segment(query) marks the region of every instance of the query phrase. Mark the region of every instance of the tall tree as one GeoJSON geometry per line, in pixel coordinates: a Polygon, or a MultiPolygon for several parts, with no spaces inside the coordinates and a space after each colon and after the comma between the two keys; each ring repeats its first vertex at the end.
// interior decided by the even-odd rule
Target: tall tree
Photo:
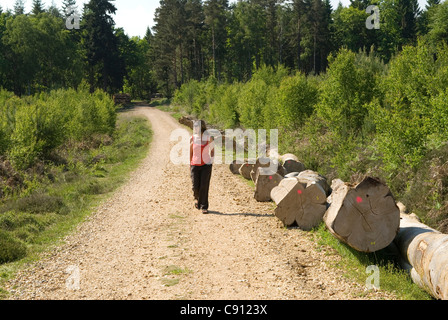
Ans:
{"type": "Polygon", "coordinates": [[[418,0],[399,0],[397,7],[398,11],[401,15],[400,28],[401,26],[401,36],[403,40],[403,44],[412,44],[412,45],[416,44],[417,36],[417,20],[421,12],[419,5],[418,0]]]}
{"type": "Polygon", "coordinates": [[[41,0],[33,0],[32,9],[32,14],[37,15],[40,13],[44,12],[44,8],[43,4],[41,0]]]}
{"type": "Polygon", "coordinates": [[[221,76],[222,67],[225,53],[225,45],[227,37],[226,26],[226,11],[228,8],[228,0],[208,0],[204,3],[205,23],[210,33],[212,60],[213,66],[212,64],[213,75],[219,80],[221,76]]]}
{"type": "Polygon", "coordinates": [[[16,1],[14,5],[14,14],[16,15],[20,15],[25,13],[25,9],[24,2],[23,0],[16,0],[16,1]]]}
{"type": "Polygon", "coordinates": [[[71,15],[77,11],[76,0],[63,0],[61,10],[62,8],[62,13],[64,17],[67,17],[71,15]]]}
{"type": "Polygon", "coordinates": [[[433,6],[432,12],[429,18],[428,31],[428,36],[434,44],[444,41],[448,43],[448,1],[443,1],[445,2],[433,6]]]}
{"type": "Polygon", "coordinates": [[[422,10],[422,11],[419,18],[417,22],[418,35],[422,35],[422,36],[427,34],[429,30],[428,28],[430,20],[435,8],[440,4],[440,0],[427,0],[427,3],[424,10],[422,10]]]}
{"type": "Polygon", "coordinates": [[[84,6],[83,25],[83,34],[82,41],[86,54],[86,58],[88,66],[88,81],[92,92],[95,88],[99,87],[106,91],[111,93],[120,89],[123,83],[123,74],[115,72],[121,70],[122,63],[118,48],[118,41],[114,31],[114,20],[112,16],[116,11],[116,7],[112,4],[112,0],[92,0],[84,6]]]}

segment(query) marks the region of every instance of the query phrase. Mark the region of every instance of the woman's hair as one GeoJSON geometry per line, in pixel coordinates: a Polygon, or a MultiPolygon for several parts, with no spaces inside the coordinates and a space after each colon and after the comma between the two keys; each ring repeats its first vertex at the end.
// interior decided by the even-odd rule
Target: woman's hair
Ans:
{"type": "Polygon", "coordinates": [[[203,134],[207,129],[206,125],[204,120],[199,120],[201,123],[201,134],[203,134]]]}
{"type": "Polygon", "coordinates": [[[197,120],[193,122],[193,127],[199,127],[200,124],[201,135],[202,134],[207,130],[207,128],[205,122],[206,121],[201,120],[197,120]]]}

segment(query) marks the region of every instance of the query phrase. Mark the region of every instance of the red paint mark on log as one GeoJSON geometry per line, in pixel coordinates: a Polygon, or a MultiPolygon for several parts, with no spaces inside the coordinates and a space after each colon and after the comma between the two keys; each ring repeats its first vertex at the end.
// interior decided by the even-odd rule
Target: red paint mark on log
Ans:
{"type": "Polygon", "coordinates": [[[298,190],[298,192],[297,190],[298,194],[302,194],[302,190],[298,190]]]}
{"type": "Polygon", "coordinates": [[[358,196],[356,199],[357,203],[360,203],[364,200],[362,198],[358,196]]]}
{"type": "Polygon", "coordinates": [[[272,176],[269,176],[269,179],[272,180],[272,176]]]}

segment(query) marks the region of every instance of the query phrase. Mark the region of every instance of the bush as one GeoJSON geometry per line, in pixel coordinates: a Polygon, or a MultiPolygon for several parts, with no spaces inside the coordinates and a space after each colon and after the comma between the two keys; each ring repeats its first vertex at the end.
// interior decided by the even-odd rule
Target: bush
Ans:
{"type": "Polygon", "coordinates": [[[263,80],[259,79],[252,79],[243,86],[240,92],[238,100],[238,112],[240,116],[240,123],[243,127],[248,128],[254,129],[263,128],[264,120],[262,116],[264,108],[265,108],[270,87],[263,80]]]}
{"type": "Polygon", "coordinates": [[[312,86],[304,75],[300,73],[292,77],[284,78],[281,82],[276,98],[277,111],[279,120],[278,123],[289,129],[296,130],[300,127],[313,112],[315,104],[317,103],[318,97],[318,92],[316,87],[312,86]]]}
{"type": "Polygon", "coordinates": [[[237,109],[238,97],[240,93],[242,86],[237,83],[235,84],[221,85],[216,91],[215,101],[210,105],[209,109],[208,122],[214,123],[223,128],[232,128],[236,127],[239,122],[239,114],[237,109]]]}
{"type": "Polygon", "coordinates": [[[105,93],[99,90],[90,95],[86,87],[81,86],[79,90],[70,89],[53,91],[49,93],[38,94],[31,97],[19,98],[3,91],[0,92],[0,154],[7,154],[17,169],[25,169],[33,165],[37,159],[45,159],[56,148],[68,140],[81,141],[97,133],[111,135],[115,129],[116,115],[116,108],[112,99],[105,93]]]}
{"type": "Polygon", "coordinates": [[[0,264],[14,261],[23,258],[26,254],[27,250],[25,245],[21,241],[17,240],[13,237],[6,231],[0,230],[0,264]]]}
{"type": "Polygon", "coordinates": [[[368,112],[367,104],[371,102],[377,92],[376,90],[377,74],[381,69],[378,66],[378,61],[374,58],[366,58],[362,59],[352,52],[345,49],[341,49],[335,58],[329,57],[329,68],[320,88],[320,101],[316,107],[317,113],[325,122],[329,129],[344,137],[360,131],[364,123],[364,119],[368,112]]]}

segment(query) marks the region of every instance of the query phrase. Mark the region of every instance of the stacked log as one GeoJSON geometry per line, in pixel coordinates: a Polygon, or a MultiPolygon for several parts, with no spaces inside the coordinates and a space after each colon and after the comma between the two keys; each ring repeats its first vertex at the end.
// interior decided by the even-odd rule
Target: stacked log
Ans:
{"type": "Polygon", "coordinates": [[[285,174],[291,173],[294,172],[300,172],[305,170],[305,168],[304,164],[300,162],[296,156],[292,154],[284,154],[286,155],[282,155],[281,160],[283,164],[283,166],[285,170],[285,174]]]}
{"type": "Polygon", "coordinates": [[[326,197],[327,199],[326,187],[321,187],[326,183],[326,179],[317,173],[311,178],[311,171],[301,176],[300,174],[295,177],[287,178],[281,180],[278,186],[273,188],[271,192],[271,198],[276,204],[275,215],[282,221],[285,226],[290,226],[296,224],[300,228],[304,230],[310,230],[321,222],[327,207],[326,197]]]}
{"type": "Polygon", "coordinates": [[[250,180],[251,178],[251,172],[255,164],[255,160],[247,160],[240,166],[239,171],[239,172],[245,179],[250,180]]]}
{"type": "Polygon", "coordinates": [[[256,176],[254,197],[256,200],[261,202],[266,201],[271,201],[271,190],[278,185],[283,178],[281,175],[274,171],[269,168],[262,167],[258,167],[256,176]]]}
{"type": "Polygon", "coordinates": [[[239,171],[240,168],[244,163],[237,160],[233,160],[231,164],[229,166],[230,171],[234,174],[240,174],[239,171]]]}
{"type": "Polygon", "coordinates": [[[436,298],[446,300],[448,299],[448,235],[431,228],[420,222],[417,216],[410,214],[401,213],[400,220],[400,229],[394,241],[404,261],[402,267],[408,270],[413,281],[419,286],[436,298]]]}
{"type": "Polygon", "coordinates": [[[182,116],[179,120],[178,119],[179,123],[188,127],[191,129],[193,129],[193,125],[194,119],[192,117],[188,116],[182,116]]]}
{"type": "Polygon", "coordinates": [[[271,159],[266,157],[259,157],[261,158],[257,158],[256,163],[254,164],[250,173],[250,177],[254,183],[256,180],[256,176],[258,172],[257,169],[261,167],[265,168],[270,167],[271,159]]]}
{"type": "Polygon", "coordinates": [[[332,184],[332,193],[329,199],[330,205],[323,218],[328,229],[336,238],[357,250],[363,252],[373,252],[387,247],[394,239],[398,232],[400,221],[400,212],[397,206],[389,188],[378,180],[370,177],[365,177],[358,185],[351,185],[340,180],[335,180],[332,184]]]}
{"type": "Polygon", "coordinates": [[[131,96],[129,94],[123,93],[121,94],[117,94],[113,95],[113,99],[115,104],[127,104],[131,103],[131,96]]]}

